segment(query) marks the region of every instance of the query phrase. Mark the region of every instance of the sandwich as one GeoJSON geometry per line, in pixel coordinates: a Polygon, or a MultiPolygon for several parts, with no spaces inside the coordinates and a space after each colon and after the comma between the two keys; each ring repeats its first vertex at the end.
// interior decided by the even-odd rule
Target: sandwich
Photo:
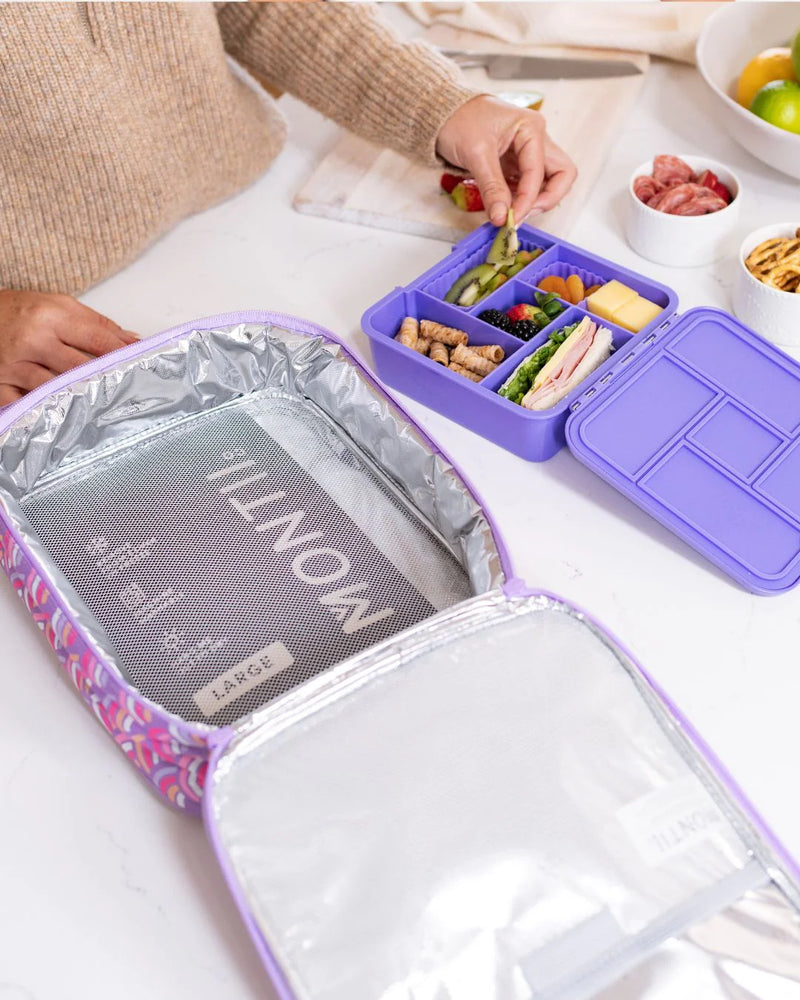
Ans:
{"type": "Polygon", "coordinates": [[[551,408],[567,395],[610,356],[612,349],[612,332],[586,316],[578,323],[553,333],[547,342],[519,365],[499,391],[500,395],[531,410],[541,410],[551,408]]]}

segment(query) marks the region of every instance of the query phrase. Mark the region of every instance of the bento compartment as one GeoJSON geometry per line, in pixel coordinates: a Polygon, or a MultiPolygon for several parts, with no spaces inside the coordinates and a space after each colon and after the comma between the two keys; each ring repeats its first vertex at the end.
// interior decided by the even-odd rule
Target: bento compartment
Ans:
{"type": "Polygon", "coordinates": [[[496,584],[499,566],[482,513],[462,481],[334,343],[260,324],[195,333],[49,401],[61,417],[14,428],[4,439],[2,474],[5,495],[19,505],[18,530],[34,544],[59,594],[112,665],[146,698],[184,720],[217,726],[230,723],[336,663],[496,584]],[[37,434],[36,464],[25,445],[25,434],[37,434]]]}
{"type": "Polygon", "coordinates": [[[585,379],[577,384],[568,394],[551,408],[536,411],[528,410],[504,397],[498,396],[503,404],[513,408],[531,419],[546,419],[565,414],[576,398],[585,393],[591,384],[604,376],[605,372],[618,362],[617,352],[629,342],[634,335],[612,324],[600,321],[580,307],[568,306],[565,311],[536,338],[530,342],[522,353],[515,355],[504,362],[485,384],[497,391],[522,363],[547,343],[551,335],[588,317],[599,326],[608,329],[612,335],[612,351],[609,357],[585,379]]]}
{"type": "MultiPolygon", "coordinates": [[[[644,333],[656,328],[673,314],[677,305],[677,297],[671,289],[642,275],[615,264],[601,257],[581,251],[574,247],[556,244],[546,255],[534,262],[524,279],[537,285],[545,277],[553,274],[564,278],[573,273],[578,274],[584,283],[604,285],[616,280],[661,309],[661,313],[638,332],[644,333]]],[[[580,304],[586,308],[585,298],[580,304]]]]}
{"type": "Polygon", "coordinates": [[[771,881],[716,785],[625,657],[580,615],[544,597],[508,603],[486,596],[446,615],[401,648],[342,672],[334,689],[317,686],[311,699],[282,716],[276,708],[228,746],[209,778],[206,818],[248,920],[299,1000],[373,1000],[377,997],[585,999],[637,964],[665,941],[771,881]]]}
{"type": "MultiPolygon", "coordinates": [[[[492,227],[486,234],[486,240],[478,246],[460,251],[456,250],[443,260],[434,273],[428,272],[430,276],[414,286],[420,290],[439,299],[443,299],[457,279],[467,271],[476,266],[484,263],[493,241],[496,230],[492,227]]],[[[531,252],[543,252],[553,243],[542,236],[537,235],[534,237],[527,235],[520,228],[519,235],[519,249],[531,252]]]]}
{"type": "Polygon", "coordinates": [[[594,286],[601,286],[608,280],[595,272],[558,258],[558,253],[550,251],[546,258],[540,258],[533,262],[526,271],[520,274],[520,279],[529,282],[538,288],[542,280],[551,276],[559,277],[564,281],[574,275],[579,277],[585,293],[574,304],[570,298],[570,304],[585,305],[586,291],[594,286]]]}
{"type": "MultiPolygon", "coordinates": [[[[522,305],[529,305],[537,311],[541,311],[536,299],[537,290],[526,283],[516,278],[509,280],[479,303],[469,309],[471,315],[479,316],[483,311],[494,310],[506,313],[515,306],[522,305]]],[[[558,299],[552,301],[560,307],[562,313],[569,307],[569,303],[558,299]]],[[[561,313],[548,317],[547,327],[553,322],[557,322],[561,313]]]]}
{"type": "Polygon", "coordinates": [[[485,347],[491,345],[500,346],[504,358],[512,355],[523,346],[523,341],[502,330],[482,321],[474,314],[417,291],[399,290],[365,315],[363,326],[374,343],[377,338],[386,339],[403,352],[400,356],[410,363],[421,362],[427,367],[445,368],[425,354],[402,344],[397,338],[405,317],[412,317],[418,321],[431,321],[452,330],[462,331],[467,337],[466,347],[485,347]]]}

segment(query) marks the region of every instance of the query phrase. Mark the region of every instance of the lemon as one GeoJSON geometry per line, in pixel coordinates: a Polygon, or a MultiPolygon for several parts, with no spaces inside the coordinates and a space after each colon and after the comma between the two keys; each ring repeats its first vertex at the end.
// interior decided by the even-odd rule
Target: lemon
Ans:
{"type": "Polygon", "coordinates": [[[764,50],[756,56],[746,65],[739,78],[737,86],[737,100],[742,106],[749,108],[757,92],[767,83],[778,80],[797,80],[792,60],[792,50],[788,47],[777,47],[764,50]]]}
{"type": "Polygon", "coordinates": [[[750,106],[750,111],[771,124],[787,131],[800,135],[800,84],[785,80],[769,82],[757,92],[750,106]]]}

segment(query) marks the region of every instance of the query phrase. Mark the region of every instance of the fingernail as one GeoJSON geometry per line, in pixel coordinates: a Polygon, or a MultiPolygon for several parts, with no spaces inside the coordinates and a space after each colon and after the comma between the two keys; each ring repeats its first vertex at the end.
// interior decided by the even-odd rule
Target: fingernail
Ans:
{"type": "Polygon", "coordinates": [[[492,205],[489,213],[490,219],[494,225],[499,226],[504,225],[507,217],[507,206],[499,202],[492,205]]]}
{"type": "Polygon", "coordinates": [[[122,333],[122,337],[129,343],[133,343],[139,341],[140,337],[135,333],[131,331],[123,330],[122,333]]]}

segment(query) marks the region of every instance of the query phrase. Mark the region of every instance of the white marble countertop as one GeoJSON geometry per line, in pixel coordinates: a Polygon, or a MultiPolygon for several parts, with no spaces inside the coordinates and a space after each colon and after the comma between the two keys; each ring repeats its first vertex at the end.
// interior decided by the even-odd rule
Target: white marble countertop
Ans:
{"type": "MultiPolygon", "coordinates": [[[[273,994],[231,899],[199,821],[174,813],[150,792],[71,689],[44,639],[4,578],[0,582],[4,685],[0,708],[0,1000],[37,1000],[271,998],[273,994]]],[[[795,790],[794,762],[800,759],[798,636],[800,632],[800,591],[765,599],[743,591],[564,452],[545,464],[528,464],[413,402],[402,401],[469,475],[502,529],[520,577],[588,608],[629,646],[701,731],[792,853],[800,858],[800,800],[795,790]]],[[[293,313],[319,322],[342,336],[360,357],[370,357],[358,320],[369,304],[431,265],[449,248],[435,241],[296,215],[290,199],[335,137],[336,128],[293,100],[282,99],[292,130],[287,147],[268,175],[224,205],[184,222],[131,266],[84,297],[86,302],[144,336],[195,317],[254,307],[293,313]]],[[[729,288],[739,239],[759,225],[795,216],[797,183],[764,167],[725,135],[715,122],[712,100],[693,69],[655,63],[635,113],[612,153],[571,238],[578,243],[673,286],[684,308],[704,304],[730,309],[729,288]],[[709,269],[676,270],[647,265],[628,249],[620,232],[624,185],[634,166],[658,152],[700,152],[732,165],[744,184],[741,224],[728,256],[709,269]]]]}

